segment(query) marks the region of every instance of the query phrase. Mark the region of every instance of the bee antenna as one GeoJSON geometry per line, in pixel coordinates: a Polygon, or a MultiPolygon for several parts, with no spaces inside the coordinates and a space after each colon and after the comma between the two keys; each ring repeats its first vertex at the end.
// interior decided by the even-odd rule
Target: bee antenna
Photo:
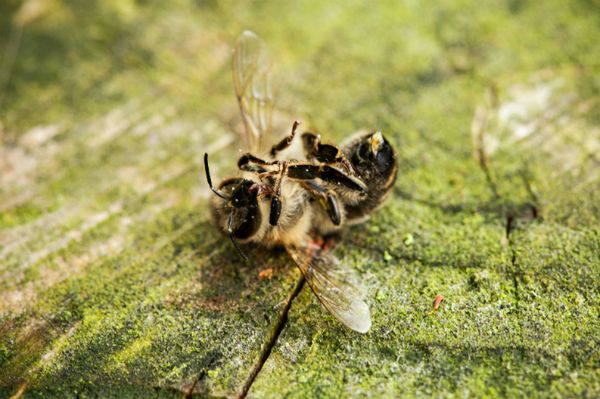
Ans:
{"type": "Polygon", "coordinates": [[[250,260],[247,255],[243,252],[238,243],[233,233],[230,233],[230,238],[234,246],[240,255],[246,262],[250,263],[250,260]]]}
{"type": "Polygon", "coordinates": [[[229,198],[221,192],[218,190],[214,188],[210,174],[208,159],[208,155],[206,152],[204,155],[204,162],[206,178],[209,186],[212,191],[218,196],[223,199],[228,200],[229,198]]]}
{"type": "Polygon", "coordinates": [[[227,230],[229,234],[229,236],[234,246],[238,252],[241,256],[246,262],[251,263],[250,260],[247,255],[243,252],[236,239],[232,229],[231,227],[232,221],[232,215],[234,214],[230,214],[228,219],[227,226],[227,230]]]}

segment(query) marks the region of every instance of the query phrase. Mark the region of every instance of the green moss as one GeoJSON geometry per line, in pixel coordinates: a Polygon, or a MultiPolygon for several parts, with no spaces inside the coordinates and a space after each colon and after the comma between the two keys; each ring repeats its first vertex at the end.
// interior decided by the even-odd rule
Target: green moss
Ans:
{"type": "MultiPolygon", "coordinates": [[[[364,224],[349,228],[336,252],[346,265],[358,271],[367,289],[374,327],[364,336],[348,331],[330,316],[306,287],[294,301],[287,325],[249,393],[255,397],[412,396],[595,397],[600,391],[598,283],[600,259],[598,176],[593,167],[598,109],[598,16],[590,2],[458,2],[437,4],[344,2],[344,6],[310,0],[286,3],[187,2],[182,0],[163,5],[110,1],[82,5],[71,1],[48,2],[48,9],[26,26],[1,99],[0,150],[21,149],[36,166],[22,175],[0,190],[0,370],[0,396],[11,396],[23,386],[28,397],[179,397],[190,390],[202,397],[229,396],[240,391],[298,275],[283,251],[248,250],[260,269],[244,265],[210,221],[201,169],[201,152],[210,151],[216,180],[231,174],[237,148],[233,134],[239,122],[230,82],[230,47],[241,29],[255,29],[270,46],[279,69],[277,123],[303,118],[303,127],[321,133],[324,140],[338,142],[358,128],[379,128],[398,149],[399,177],[388,203],[364,224]],[[545,113],[528,113],[547,135],[540,141],[515,141],[497,109],[513,100],[515,88],[533,89],[540,81],[563,84],[544,111],[561,110],[566,116],[553,125],[545,113]],[[471,127],[477,108],[489,107],[488,144],[497,139],[498,148],[487,155],[487,175],[473,155],[471,127]],[[61,125],[61,132],[36,145],[27,144],[27,131],[38,125],[61,125]],[[273,268],[273,280],[259,280],[259,270],[273,268]],[[445,298],[438,311],[431,310],[437,294],[445,298]],[[567,97],[575,101],[562,109],[559,102],[567,97]]],[[[0,4],[0,49],[7,47],[17,3],[0,4]]]]}

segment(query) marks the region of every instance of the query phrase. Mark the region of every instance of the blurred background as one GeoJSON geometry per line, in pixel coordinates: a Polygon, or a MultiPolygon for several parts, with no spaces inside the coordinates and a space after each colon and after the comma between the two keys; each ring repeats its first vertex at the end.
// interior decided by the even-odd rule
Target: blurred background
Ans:
{"type": "MultiPolygon", "coordinates": [[[[485,120],[500,116],[493,126],[486,126],[488,139],[483,153],[496,152],[516,144],[533,148],[553,134],[546,132],[529,139],[539,122],[559,119],[562,114],[578,115],[577,121],[568,121],[568,139],[556,138],[547,143],[544,156],[555,157],[560,169],[574,169],[570,158],[598,154],[597,134],[598,53],[596,43],[598,4],[592,1],[552,2],[542,5],[525,2],[498,1],[482,6],[467,1],[441,3],[437,6],[390,2],[371,7],[360,3],[330,4],[303,2],[288,6],[264,1],[242,5],[236,2],[180,1],[166,5],[150,1],[71,2],[59,0],[12,1],[0,4],[2,60],[0,67],[0,140],[3,145],[1,190],[5,199],[39,211],[57,206],[52,198],[38,196],[37,202],[18,201],[31,189],[30,179],[58,171],[40,166],[36,162],[67,162],[57,170],[70,174],[82,172],[79,162],[112,162],[123,166],[146,162],[157,166],[155,148],[148,148],[149,142],[139,138],[148,133],[165,153],[182,158],[203,152],[199,145],[215,123],[228,134],[240,129],[236,105],[231,99],[230,58],[232,44],[243,29],[254,29],[271,47],[276,66],[277,101],[282,129],[294,118],[304,119],[306,128],[328,133],[335,140],[361,127],[419,131],[430,141],[441,131],[436,124],[456,123],[462,140],[470,126],[451,117],[464,110],[487,107],[485,120]],[[445,104],[447,116],[427,119],[427,104],[418,109],[414,100],[427,90],[450,80],[462,90],[445,104]],[[82,158],[67,154],[69,150],[87,155],[82,158]],[[40,145],[47,147],[43,153],[33,155],[40,145]],[[130,136],[139,137],[134,143],[126,143],[130,136]],[[119,145],[124,151],[112,151],[119,145]]],[[[472,142],[458,142],[457,151],[471,151],[472,142]]],[[[74,189],[78,182],[70,177],[61,182],[74,189]]],[[[93,181],[114,180],[114,172],[93,181]]]]}
{"type": "Polygon", "coordinates": [[[384,1],[380,2],[152,0],[4,0],[0,2],[0,372],[0,395],[59,396],[76,392],[109,396],[230,395],[242,388],[298,276],[283,253],[252,252],[276,277],[264,282],[242,264],[211,223],[201,162],[204,151],[210,153],[215,181],[235,172],[241,122],[231,83],[231,52],[237,36],[245,29],[253,30],[268,44],[275,68],[275,130],[280,138],[295,119],[335,143],[360,128],[379,128],[397,147],[401,171],[390,203],[365,225],[351,229],[342,250],[369,288],[374,324],[371,334],[359,339],[335,323],[306,289],[294,304],[288,325],[253,387],[255,396],[371,393],[375,395],[471,393],[475,395],[598,394],[598,271],[600,203],[600,2],[592,0],[550,1],[384,1]],[[449,306],[439,319],[425,316],[434,296],[442,291],[449,306]],[[232,268],[240,266],[241,281],[232,268]]]}

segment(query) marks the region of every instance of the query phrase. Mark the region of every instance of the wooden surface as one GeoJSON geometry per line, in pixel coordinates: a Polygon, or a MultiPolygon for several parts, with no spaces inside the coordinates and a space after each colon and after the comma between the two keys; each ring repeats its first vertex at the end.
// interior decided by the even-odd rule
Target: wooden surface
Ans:
{"type": "Polygon", "coordinates": [[[421,396],[596,397],[600,395],[600,79],[600,14],[594,1],[399,3],[376,6],[358,1],[326,5],[319,1],[246,3],[178,0],[164,5],[126,1],[79,2],[60,0],[7,1],[0,4],[0,259],[0,397],[230,397],[248,389],[248,397],[376,397],[421,396]],[[400,172],[390,201],[368,221],[347,231],[336,253],[359,274],[367,287],[374,326],[366,336],[351,332],[333,320],[306,286],[294,299],[300,275],[283,251],[249,250],[258,269],[243,264],[227,239],[220,236],[210,220],[201,156],[210,153],[216,181],[234,173],[241,126],[231,85],[230,62],[232,43],[243,29],[253,29],[267,42],[278,66],[276,123],[284,134],[295,118],[333,143],[361,128],[380,128],[399,150],[400,172]],[[431,310],[436,294],[445,297],[438,311],[431,310]],[[259,279],[260,270],[273,269],[273,279],[259,279]]]}

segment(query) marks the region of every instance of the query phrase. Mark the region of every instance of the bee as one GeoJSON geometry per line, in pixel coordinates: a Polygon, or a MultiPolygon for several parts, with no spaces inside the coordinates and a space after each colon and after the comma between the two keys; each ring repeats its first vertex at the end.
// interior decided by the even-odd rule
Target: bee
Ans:
{"type": "Polygon", "coordinates": [[[213,186],[207,153],[203,154],[207,183],[215,195],[210,201],[212,214],[216,224],[224,234],[228,235],[234,246],[244,259],[249,261],[239,244],[256,243],[266,247],[283,246],[299,268],[309,286],[326,309],[343,324],[353,330],[366,334],[371,325],[370,311],[364,300],[364,292],[351,269],[345,266],[328,250],[317,244],[311,237],[324,235],[341,229],[346,225],[362,221],[386,199],[396,178],[396,156],[392,146],[380,132],[362,132],[352,137],[340,147],[322,142],[319,135],[308,132],[302,134],[300,140],[296,139],[299,122],[294,122],[290,133],[258,158],[270,130],[273,99],[270,82],[271,65],[266,46],[253,32],[244,31],[234,47],[232,68],[234,88],[244,126],[244,136],[248,151],[238,159],[239,175],[222,180],[217,186],[213,186]]]}

